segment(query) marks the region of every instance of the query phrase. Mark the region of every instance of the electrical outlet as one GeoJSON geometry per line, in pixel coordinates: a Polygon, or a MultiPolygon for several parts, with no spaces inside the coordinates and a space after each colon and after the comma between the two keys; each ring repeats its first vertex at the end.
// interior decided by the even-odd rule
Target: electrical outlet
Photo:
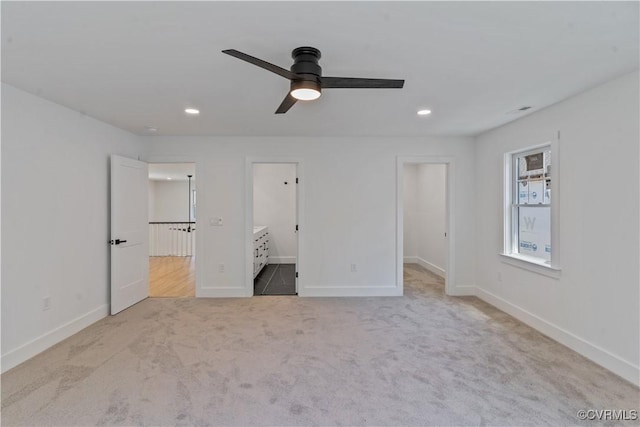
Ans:
{"type": "Polygon", "coordinates": [[[224,273],[225,271],[225,265],[223,264],[219,264],[219,268],[218,269],[219,273],[224,273]]]}
{"type": "Polygon", "coordinates": [[[350,267],[350,271],[355,273],[356,271],[357,273],[357,265],[355,264],[351,264],[350,267]]]}
{"type": "Polygon", "coordinates": [[[50,309],[51,305],[51,298],[49,297],[44,297],[43,300],[43,311],[46,311],[50,309]]]}

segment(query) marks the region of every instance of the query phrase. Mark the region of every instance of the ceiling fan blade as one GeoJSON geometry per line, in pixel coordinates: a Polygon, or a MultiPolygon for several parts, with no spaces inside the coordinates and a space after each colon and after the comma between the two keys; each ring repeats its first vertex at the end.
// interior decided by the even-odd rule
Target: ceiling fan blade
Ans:
{"type": "Polygon", "coordinates": [[[322,88],[402,88],[404,84],[404,80],[384,79],[354,78],[342,77],[321,77],[321,84],[322,88]]]}
{"type": "Polygon", "coordinates": [[[296,103],[297,99],[293,97],[289,92],[276,111],[275,114],[283,114],[285,113],[296,103]]]}
{"type": "Polygon", "coordinates": [[[224,53],[242,60],[272,72],[286,78],[290,80],[301,78],[296,74],[291,72],[283,68],[254,57],[238,51],[234,49],[228,49],[221,51],[224,53]]]}

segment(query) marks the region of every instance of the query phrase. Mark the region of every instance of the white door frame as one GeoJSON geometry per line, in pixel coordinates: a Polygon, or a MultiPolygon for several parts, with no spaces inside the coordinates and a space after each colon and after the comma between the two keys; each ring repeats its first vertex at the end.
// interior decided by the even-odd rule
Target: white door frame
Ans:
{"type": "Polygon", "coordinates": [[[276,156],[270,157],[246,157],[245,168],[245,279],[245,295],[251,297],[254,292],[253,259],[253,165],[269,163],[278,164],[296,164],[298,183],[296,186],[296,205],[298,230],[296,240],[297,240],[296,269],[298,276],[296,280],[297,291],[299,296],[304,296],[303,275],[302,271],[303,251],[301,243],[301,236],[304,231],[304,190],[303,159],[298,157],[276,156]]]}
{"type": "Polygon", "coordinates": [[[455,233],[454,220],[455,182],[454,157],[448,156],[397,156],[397,218],[396,255],[397,253],[396,268],[396,274],[397,286],[403,290],[403,266],[404,262],[403,245],[403,223],[404,164],[444,164],[446,167],[446,222],[445,231],[447,235],[446,242],[447,257],[445,269],[445,293],[448,295],[455,295],[455,233]]]}
{"type": "MultiPolygon", "coordinates": [[[[196,271],[195,298],[199,297],[199,291],[203,282],[205,263],[200,261],[205,259],[204,253],[205,245],[204,239],[196,237],[196,248],[195,267],[196,271]]],[[[198,178],[198,170],[204,170],[200,162],[195,157],[185,156],[151,156],[145,161],[149,164],[164,163],[188,163],[195,164],[195,177],[198,178]]],[[[206,184],[202,178],[198,182],[198,192],[197,197],[201,206],[205,206],[207,192],[205,190],[206,184]]],[[[201,235],[203,235],[205,222],[201,217],[200,221],[201,235]]],[[[196,227],[198,227],[198,220],[196,217],[196,227]]],[[[198,212],[203,212],[203,209],[199,209],[198,212]]]]}

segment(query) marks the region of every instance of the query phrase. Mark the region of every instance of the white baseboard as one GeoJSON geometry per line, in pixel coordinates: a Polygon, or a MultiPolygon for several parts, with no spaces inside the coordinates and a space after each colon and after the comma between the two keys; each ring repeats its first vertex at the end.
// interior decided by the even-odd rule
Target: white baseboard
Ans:
{"type": "Polygon", "coordinates": [[[425,260],[418,256],[406,256],[402,258],[404,263],[413,264],[418,264],[424,268],[441,277],[445,278],[446,273],[445,270],[425,260]]]}
{"type": "Polygon", "coordinates": [[[473,285],[459,285],[454,287],[453,288],[453,289],[447,291],[447,295],[454,296],[476,296],[476,287],[473,285]]]}
{"type": "Polygon", "coordinates": [[[277,256],[279,257],[269,255],[268,262],[270,264],[295,264],[296,262],[296,256],[277,256]]]}
{"type": "Polygon", "coordinates": [[[476,296],[486,302],[505,312],[556,341],[564,345],[623,378],[636,386],[640,386],[640,366],[636,366],[598,346],[587,341],[529,312],[522,308],[511,303],[492,293],[481,288],[476,287],[476,296]]]}
{"type": "Polygon", "coordinates": [[[419,257],[415,257],[417,258],[417,263],[424,268],[439,276],[443,278],[445,278],[446,273],[445,270],[419,257]]]}
{"type": "Polygon", "coordinates": [[[1,358],[1,370],[3,373],[69,337],[105,317],[109,315],[109,305],[105,304],[50,331],[4,354],[1,358]]]}
{"type": "Polygon", "coordinates": [[[402,296],[402,289],[394,286],[376,287],[372,286],[362,287],[316,286],[299,288],[299,296],[304,297],[359,297],[382,296],[402,296]]]}
{"type": "MultiPolygon", "coordinates": [[[[196,288],[196,298],[232,298],[249,297],[248,292],[245,288],[239,287],[215,287],[211,286],[213,287],[196,288]]],[[[253,293],[253,288],[250,292],[253,293]]]]}

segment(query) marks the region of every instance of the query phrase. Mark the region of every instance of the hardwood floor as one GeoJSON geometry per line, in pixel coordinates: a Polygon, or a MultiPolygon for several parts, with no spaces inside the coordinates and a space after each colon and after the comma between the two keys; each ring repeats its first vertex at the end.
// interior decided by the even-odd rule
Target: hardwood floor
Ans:
{"type": "Polygon", "coordinates": [[[157,257],[149,257],[149,280],[150,284],[149,297],[195,297],[195,257],[183,257],[159,256],[157,257]]]}

